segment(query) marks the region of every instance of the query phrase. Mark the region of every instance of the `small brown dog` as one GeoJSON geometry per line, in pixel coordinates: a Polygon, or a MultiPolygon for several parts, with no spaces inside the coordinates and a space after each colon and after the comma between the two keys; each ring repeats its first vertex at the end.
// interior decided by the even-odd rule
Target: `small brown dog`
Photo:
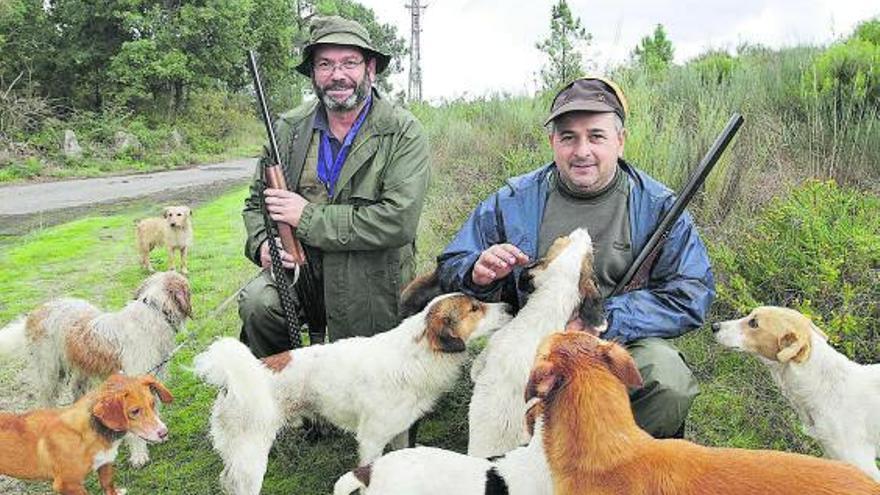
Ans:
{"type": "Polygon", "coordinates": [[[642,386],[642,380],[635,363],[623,347],[583,332],[555,333],[546,338],[539,349],[526,391],[526,399],[531,405],[542,409],[544,444],[556,495],[648,495],[748,495],[768,493],[779,495],[880,495],[880,485],[854,467],[840,462],[778,451],[704,447],[687,441],[674,439],[660,440],[653,438],[635,424],[626,388],[642,386]]]}
{"type": "Polygon", "coordinates": [[[164,208],[163,217],[146,218],[137,222],[136,231],[137,246],[143,268],[150,272],[154,271],[148,254],[155,248],[164,244],[167,251],[168,259],[168,270],[175,270],[175,253],[179,253],[180,261],[180,273],[188,274],[187,257],[193,243],[192,212],[188,206],[169,206],[164,208]]]}
{"type": "Polygon", "coordinates": [[[88,495],[83,482],[90,471],[96,470],[105,495],[121,495],[126,492],[113,486],[113,464],[119,445],[126,433],[132,433],[147,441],[162,442],[167,438],[168,430],[156,413],[154,392],[164,404],[174,399],[168,389],[151,375],[132,377],[116,374],[110,376],[100,387],[84,396],[69,407],[57,409],[42,409],[22,414],[0,413],[0,473],[21,479],[52,480],[54,491],[67,495],[88,495]]]}

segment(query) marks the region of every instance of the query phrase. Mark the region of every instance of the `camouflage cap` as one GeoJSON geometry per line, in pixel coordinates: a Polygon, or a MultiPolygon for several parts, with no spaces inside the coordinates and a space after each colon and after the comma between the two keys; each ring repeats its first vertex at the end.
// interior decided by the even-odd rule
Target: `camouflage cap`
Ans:
{"type": "Polygon", "coordinates": [[[612,81],[603,77],[593,76],[580,78],[570,83],[558,92],[551,106],[551,111],[545,122],[545,126],[561,115],[573,111],[599,112],[603,113],[612,112],[618,115],[624,122],[628,110],[625,96],[618,86],[612,81]]]}
{"type": "Polygon", "coordinates": [[[315,17],[309,25],[309,39],[303,50],[303,59],[296,67],[297,72],[309,77],[312,75],[312,58],[313,52],[317,45],[327,44],[357,47],[369,53],[367,55],[375,57],[377,62],[376,72],[381,73],[386,69],[390,61],[390,56],[381,52],[374,48],[368,32],[360,23],[337,16],[315,17]]]}

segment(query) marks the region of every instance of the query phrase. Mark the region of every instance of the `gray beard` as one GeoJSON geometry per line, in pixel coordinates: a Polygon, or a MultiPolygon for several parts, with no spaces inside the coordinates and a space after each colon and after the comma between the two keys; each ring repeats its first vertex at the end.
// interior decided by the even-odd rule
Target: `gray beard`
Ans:
{"type": "Polygon", "coordinates": [[[370,79],[365,75],[361,83],[355,87],[355,91],[347,98],[341,102],[334,99],[328,95],[313,81],[313,89],[318,98],[325,106],[328,111],[337,112],[347,112],[356,109],[359,105],[365,101],[369,94],[371,89],[370,79]]]}

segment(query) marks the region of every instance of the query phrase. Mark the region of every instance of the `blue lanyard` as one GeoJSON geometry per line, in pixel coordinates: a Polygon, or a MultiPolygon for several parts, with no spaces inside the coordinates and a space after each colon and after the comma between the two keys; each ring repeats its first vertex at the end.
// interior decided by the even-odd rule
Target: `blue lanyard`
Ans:
{"type": "Polygon", "coordinates": [[[346,158],[353,142],[365,120],[366,116],[370,109],[372,100],[372,96],[369,96],[364,107],[355,123],[346,135],[338,154],[334,160],[328,132],[322,130],[320,144],[318,152],[318,159],[317,170],[319,180],[324,184],[328,192],[328,194],[332,199],[336,184],[346,158]]]}

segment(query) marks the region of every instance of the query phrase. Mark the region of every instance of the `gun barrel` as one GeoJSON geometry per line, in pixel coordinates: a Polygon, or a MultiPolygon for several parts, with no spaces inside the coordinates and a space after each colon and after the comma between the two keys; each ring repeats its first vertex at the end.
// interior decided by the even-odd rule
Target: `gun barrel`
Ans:
{"type": "Polygon", "coordinates": [[[678,195],[672,206],[663,217],[657,227],[624,276],[614,289],[611,295],[619,295],[624,291],[636,275],[648,261],[655,259],[652,254],[666,237],[695,194],[715,165],[744,121],[743,117],[738,113],[734,113],[724,128],[678,195]]]}

